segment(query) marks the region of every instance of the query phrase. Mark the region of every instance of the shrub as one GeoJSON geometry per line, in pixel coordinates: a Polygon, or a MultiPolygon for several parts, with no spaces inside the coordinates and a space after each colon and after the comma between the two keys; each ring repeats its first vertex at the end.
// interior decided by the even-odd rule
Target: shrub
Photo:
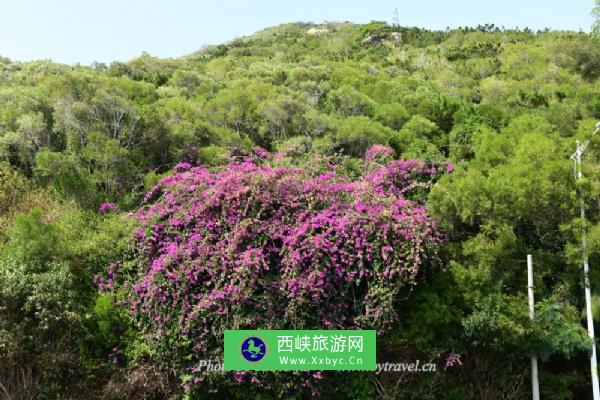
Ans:
{"type": "Polygon", "coordinates": [[[422,269],[432,265],[440,239],[435,223],[415,196],[429,185],[432,177],[448,167],[428,166],[418,161],[393,161],[353,181],[332,172],[310,177],[304,170],[261,165],[249,158],[243,162],[215,169],[201,167],[189,168],[162,179],[145,197],[146,203],[136,214],[141,226],[133,236],[130,258],[99,281],[101,286],[122,293],[143,331],[166,348],[177,365],[204,359],[222,357],[222,330],[249,328],[282,329],[286,328],[375,329],[383,333],[398,321],[397,304],[416,284],[422,269]]]}

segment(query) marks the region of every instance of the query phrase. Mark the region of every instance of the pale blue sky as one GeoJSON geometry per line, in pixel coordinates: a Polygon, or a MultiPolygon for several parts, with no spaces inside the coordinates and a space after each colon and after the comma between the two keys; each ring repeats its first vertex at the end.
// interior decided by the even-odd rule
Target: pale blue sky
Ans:
{"type": "Polygon", "coordinates": [[[487,23],[510,27],[550,28],[588,31],[592,21],[590,13],[594,0],[367,0],[363,1],[345,0],[225,0],[218,1],[158,0],[0,0],[0,55],[16,60],[52,59],[59,62],[89,64],[93,61],[108,62],[115,60],[125,61],[140,55],[143,50],[160,57],[176,57],[191,53],[205,44],[218,44],[280,23],[299,21],[309,22],[340,21],[367,22],[371,20],[392,20],[394,8],[399,8],[400,25],[443,29],[447,27],[470,26],[487,23]]]}

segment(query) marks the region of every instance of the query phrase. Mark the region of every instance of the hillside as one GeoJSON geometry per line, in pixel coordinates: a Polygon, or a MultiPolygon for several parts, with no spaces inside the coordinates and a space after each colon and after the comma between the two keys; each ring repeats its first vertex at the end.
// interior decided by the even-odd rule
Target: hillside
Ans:
{"type": "MultiPolygon", "coordinates": [[[[130,62],[73,66],[44,61],[22,63],[0,57],[0,365],[11,366],[0,370],[0,399],[71,398],[179,398],[186,390],[191,398],[313,398],[330,398],[342,384],[348,391],[334,395],[340,399],[520,399],[529,397],[529,357],[535,352],[541,359],[540,385],[543,399],[589,399],[589,341],[585,327],[578,192],[583,193],[588,217],[592,292],[600,291],[600,135],[591,136],[600,115],[600,42],[581,32],[506,30],[491,25],[443,31],[391,26],[380,21],[362,25],[342,21],[322,24],[294,23],[277,26],[175,59],[158,59],[146,53],[130,62]],[[400,293],[387,286],[376,308],[399,317],[386,319],[378,343],[378,362],[436,362],[437,373],[325,373],[321,376],[259,375],[261,383],[218,373],[194,380],[188,371],[189,362],[205,355],[182,335],[179,342],[155,334],[145,315],[132,315],[122,304],[129,288],[122,282],[99,292],[98,283],[121,271],[133,280],[151,254],[131,252],[141,242],[134,213],[142,214],[164,177],[187,180],[184,170],[202,165],[220,179],[231,179],[224,168],[258,156],[255,184],[234,182],[217,200],[254,190],[271,207],[290,206],[276,218],[303,218],[285,189],[270,181],[271,165],[297,180],[294,191],[330,170],[343,182],[370,182],[374,168],[367,153],[376,144],[389,168],[393,160],[418,160],[421,176],[409,178],[401,194],[418,210],[426,209],[442,239],[414,279],[400,293]],[[525,255],[532,254],[535,259],[537,318],[533,324],[528,320],[525,255]],[[584,159],[584,178],[576,188],[571,157],[577,140],[592,139],[584,159]],[[423,165],[444,166],[431,174],[423,165]]],[[[168,184],[157,204],[182,207],[191,214],[197,205],[168,184]]],[[[252,211],[240,214],[239,230],[243,221],[267,217],[252,211]]],[[[323,204],[352,204],[329,193],[323,204]]],[[[314,327],[323,322],[304,315],[303,324],[314,327]]],[[[179,241],[180,232],[155,233],[179,241]]],[[[399,200],[386,192],[378,204],[399,200]]],[[[200,235],[205,227],[193,227],[185,232],[200,235]]],[[[149,215],[143,227],[158,229],[149,215]]],[[[192,183],[209,190],[211,180],[192,183]]],[[[315,199],[323,194],[313,187],[315,199]]]]}

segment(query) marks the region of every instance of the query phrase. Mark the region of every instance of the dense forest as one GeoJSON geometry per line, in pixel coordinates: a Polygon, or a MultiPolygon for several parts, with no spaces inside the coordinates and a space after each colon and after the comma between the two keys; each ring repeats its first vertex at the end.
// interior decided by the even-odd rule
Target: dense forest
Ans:
{"type": "MultiPolygon", "coordinates": [[[[16,62],[0,57],[0,399],[174,399],[178,398],[269,399],[522,399],[530,397],[530,356],[540,358],[540,390],[543,399],[589,399],[591,394],[582,266],[581,230],[588,229],[592,293],[600,292],[600,135],[592,136],[600,114],[600,41],[585,32],[506,30],[492,25],[435,31],[373,23],[284,24],[173,60],[144,55],[126,63],[67,65],[46,61],[16,62]],[[208,373],[193,367],[201,360],[222,361],[222,331],[231,328],[320,329],[329,327],[378,329],[377,362],[435,362],[436,372],[208,373]],[[526,254],[534,255],[536,315],[530,322],[527,301],[526,254]],[[591,140],[583,160],[583,179],[575,182],[571,157],[577,141],[591,140]],[[578,194],[583,194],[588,220],[580,219],[578,194]]],[[[600,321],[600,297],[593,296],[594,314],[600,321]]]]}

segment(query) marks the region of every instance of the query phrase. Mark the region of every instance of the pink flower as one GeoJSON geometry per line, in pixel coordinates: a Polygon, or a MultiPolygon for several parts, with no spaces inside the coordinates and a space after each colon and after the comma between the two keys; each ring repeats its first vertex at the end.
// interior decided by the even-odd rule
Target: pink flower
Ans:
{"type": "Polygon", "coordinates": [[[107,202],[100,204],[99,209],[98,207],[98,212],[102,213],[106,213],[119,210],[119,208],[116,204],[107,202]]]}
{"type": "Polygon", "coordinates": [[[458,353],[450,352],[446,360],[445,367],[445,369],[451,368],[457,365],[461,367],[462,363],[460,359],[461,355],[458,353]]]}
{"type": "Polygon", "coordinates": [[[366,151],[365,156],[365,161],[373,161],[378,159],[385,160],[394,156],[395,152],[392,148],[377,144],[372,146],[366,151]]]}
{"type": "Polygon", "coordinates": [[[254,153],[257,157],[262,158],[267,158],[270,154],[269,152],[262,148],[258,147],[254,149],[254,153]]]}
{"type": "Polygon", "coordinates": [[[181,172],[189,170],[191,168],[191,164],[187,162],[180,162],[173,167],[173,170],[177,172],[181,172]]]}

